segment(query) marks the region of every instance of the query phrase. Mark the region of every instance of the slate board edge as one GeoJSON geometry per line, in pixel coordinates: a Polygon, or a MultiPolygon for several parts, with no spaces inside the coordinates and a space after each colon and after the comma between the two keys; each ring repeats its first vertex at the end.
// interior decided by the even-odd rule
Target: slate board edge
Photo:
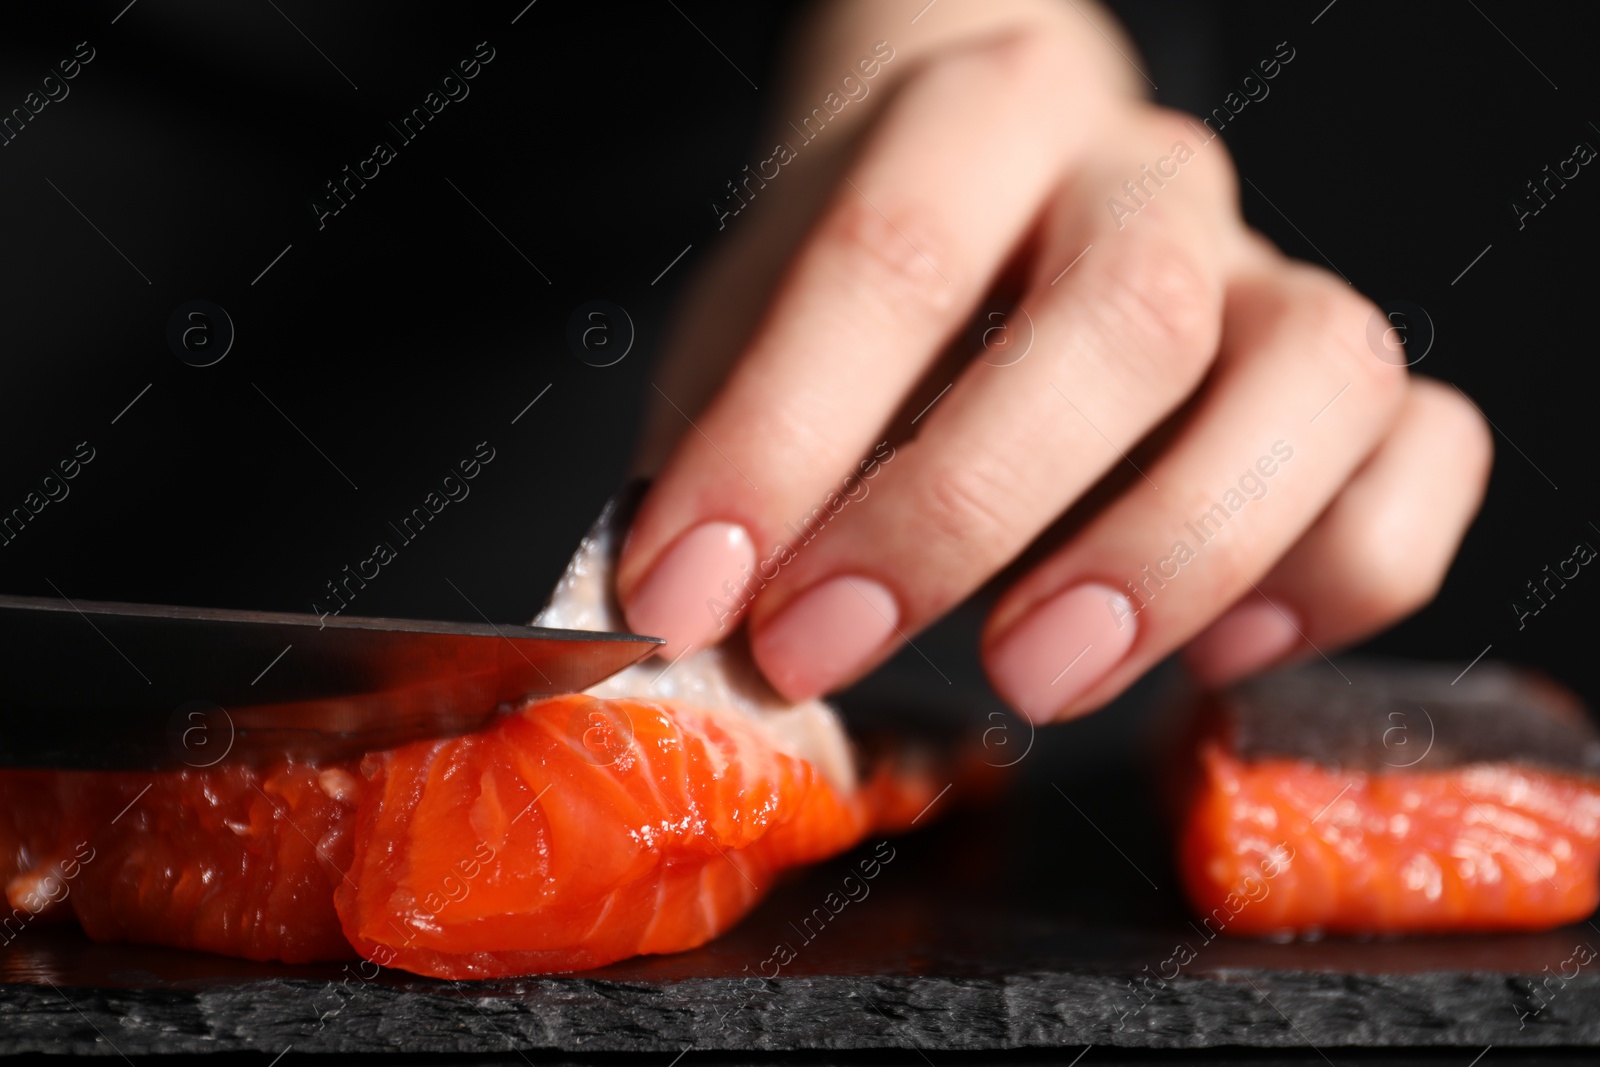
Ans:
{"type": "Polygon", "coordinates": [[[476,995],[468,984],[456,995],[364,985],[343,998],[327,983],[270,979],[221,989],[102,989],[11,984],[0,993],[0,1054],[34,1052],[137,1055],[234,1051],[351,1053],[372,1052],[500,1053],[511,1051],[611,1052],[732,1050],[919,1048],[976,1050],[1094,1045],[1132,1048],[1408,1046],[1567,1046],[1600,1044],[1600,977],[1579,976],[1548,999],[1545,1009],[1520,1026],[1518,1010],[1528,1010],[1528,980],[1499,974],[1442,973],[1362,976],[1244,970],[1173,980],[1139,1012],[1124,978],[1085,974],[1044,973],[982,979],[813,977],[779,980],[756,992],[728,979],[694,979],[666,986],[570,979],[528,980],[515,991],[476,995]]]}

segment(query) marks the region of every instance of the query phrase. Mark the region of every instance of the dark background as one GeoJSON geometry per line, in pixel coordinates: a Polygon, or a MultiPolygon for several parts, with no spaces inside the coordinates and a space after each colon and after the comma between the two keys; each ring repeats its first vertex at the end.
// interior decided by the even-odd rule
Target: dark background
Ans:
{"type": "MultiPolygon", "coordinates": [[[[97,55],[1,154],[0,512],[10,512],[83,440],[96,457],[0,554],[0,591],[25,594],[308,611],[329,581],[388,539],[401,550],[349,607],[364,615],[523,621],[535,611],[580,533],[621,480],[641,413],[674,293],[719,242],[711,201],[746,162],[752,125],[775,89],[773,65],[794,9],[726,3],[581,4],[564,0],[473,5],[241,3],[111,2],[9,12],[0,44],[0,113],[8,112],[84,39],[97,55]],[[173,309],[196,298],[224,306],[238,333],[226,359],[202,369],[180,362],[165,340],[173,309]],[[608,368],[584,365],[565,339],[573,309],[596,298],[625,307],[638,336],[628,357],[608,368]],[[413,544],[399,546],[389,527],[486,439],[497,457],[413,544]],[[496,57],[413,143],[402,145],[386,128],[486,39],[496,57]],[[399,155],[320,231],[307,202],[382,136],[399,155]]],[[[1367,295],[1425,307],[1438,337],[1417,370],[1458,383],[1500,430],[1491,496],[1436,604],[1376,642],[1385,651],[1466,661],[1483,651],[1543,667],[1600,700],[1600,671],[1584,619],[1600,600],[1600,579],[1583,574],[1520,631],[1511,604],[1528,581],[1587,541],[1596,546],[1590,286],[1600,178],[1586,169],[1520,232],[1509,202],[1581,140],[1596,146],[1592,17],[1585,9],[1488,1],[1403,8],[1359,0],[1286,4],[1123,4],[1166,102],[1208,111],[1283,40],[1297,57],[1223,133],[1245,176],[1245,214],[1294,255],[1335,265],[1367,295]]]]}

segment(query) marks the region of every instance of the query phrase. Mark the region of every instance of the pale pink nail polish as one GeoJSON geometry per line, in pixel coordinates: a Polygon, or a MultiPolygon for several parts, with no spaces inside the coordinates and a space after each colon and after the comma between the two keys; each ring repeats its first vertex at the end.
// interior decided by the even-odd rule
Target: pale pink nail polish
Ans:
{"type": "Polygon", "coordinates": [[[882,584],[861,576],[839,576],[823,582],[804,592],[752,635],[752,651],[759,667],[782,696],[795,701],[823,694],[851,676],[881,649],[897,627],[900,613],[893,594],[882,584]]]}
{"type": "Polygon", "coordinates": [[[1199,681],[1208,686],[1219,686],[1240,678],[1276,661],[1302,639],[1295,616],[1281,605],[1253,596],[1214,622],[1188,645],[1184,653],[1184,660],[1190,671],[1199,681]]]}
{"type": "Polygon", "coordinates": [[[688,646],[714,644],[733,630],[748,601],[741,595],[730,595],[729,588],[739,591],[757,559],[752,540],[742,526],[726,522],[708,522],[691,528],[666,550],[623,608],[629,627],[637,633],[665,638],[668,642],[657,654],[672,659],[688,646]]]}
{"type": "Polygon", "coordinates": [[[1073,587],[1038,606],[1006,635],[988,656],[987,665],[992,682],[1009,703],[1033,721],[1042,723],[1054,720],[1068,704],[1102,680],[1125,657],[1137,634],[1136,615],[1125,595],[1106,585],[1088,583],[1073,587]]]}

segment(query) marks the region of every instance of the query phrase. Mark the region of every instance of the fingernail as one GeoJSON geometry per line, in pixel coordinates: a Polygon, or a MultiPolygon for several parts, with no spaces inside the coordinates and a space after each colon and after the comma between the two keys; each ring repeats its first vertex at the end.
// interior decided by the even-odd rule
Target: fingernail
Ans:
{"type": "Polygon", "coordinates": [[[1138,633],[1134,610],[1125,595],[1108,586],[1091,582],[1073,587],[1039,606],[1003,638],[987,659],[991,679],[1003,697],[1032,721],[1040,723],[1051,721],[1071,702],[1103,679],[1125,656],[1138,633]]]}
{"type": "Polygon", "coordinates": [[[797,701],[825,693],[850,677],[879,651],[898,625],[899,610],[893,595],[883,584],[861,576],[841,576],[819,583],[799,596],[752,635],[753,658],[777,691],[789,700],[797,701]]]}
{"type": "Polygon", "coordinates": [[[1277,604],[1257,597],[1237,606],[1212,624],[1189,644],[1184,653],[1184,660],[1190,672],[1204,685],[1213,687],[1226,684],[1275,662],[1302,638],[1294,614],[1277,604]]]}
{"type": "Polygon", "coordinates": [[[623,608],[625,616],[632,631],[668,640],[657,654],[669,658],[679,655],[687,646],[714,643],[733,629],[748,601],[743,597],[743,578],[755,567],[756,555],[750,535],[738,524],[711,521],[691,528],[666,550],[623,608]],[[735,593],[731,596],[724,583],[731,583],[735,593]]]}

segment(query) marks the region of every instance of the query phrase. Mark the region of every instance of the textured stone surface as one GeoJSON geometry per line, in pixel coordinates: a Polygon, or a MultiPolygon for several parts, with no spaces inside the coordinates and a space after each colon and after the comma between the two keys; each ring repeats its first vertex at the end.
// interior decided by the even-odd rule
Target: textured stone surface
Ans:
{"type": "MultiPolygon", "coordinates": [[[[1287,1055],[1358,1045],[1462,1046],[1472,1055],[1492,1043],[1498,1063],[1509,1047],[1600,1044],[1600,959],[1562,973],[1579,944],[1600,947],[1600,930],[1585,924],[1541,935],[1372,942],[1267,943],[1219,939],[1208,944],[1182,911],[1157,814],[1164,783],[1135,771],[1139,752],[1165,732],[1137,698],[1110,712],[1029,738],[1025,726],[989,738],[996,762],[1017,761],[1017,788],[997,807],[967,810],[901,840],[867,894],[807,938],[803,920],[854,866],[849,856],[825,863],[783,886],[729,935],[694,953],[634,960],[584,975],[458,985],[368,969],[264,965],[172,950],[90,944],[72,930],[30,928],[0,950],[0,1052],[137,1054],[251,1049],[266,1053],[426,1052],[501,1055],[520,1050],[540,1062],[604,1051],[648,1052],[665,1064],[683,1050],[887,1049],[1170,1048],[1241,1045],[1277,1048],[1287,1055]],[[1170,959],[1181,942],[1196,955],[1178,974],[1170,959]],[[771,961],[780,942],[793,947],[794,959],[778,969],[771,961]],[[1529,984],[1542,977],[1550,987],[1536,998],[1529,984]],[[1140,995],[1129,984],[1149,979],[1140,995]]],[[[973,731],[996,728],[980,704],[973,731]]]]}
{"type": "Polygon", "coordinates": [[[1140,1009],[1124,980],[1160,951],[1149,937],[1105,938],[1085,954],[1106,965],[1120,951],[1127,954],[1123,967],[1032,969],[1007,973],[915,973],[852,975],[834,959],[816,961],[826,974],[801,974],[752,987],[731,978],[695,974],[727,962],[693,956],[614,974],[455,986],[388,974],[335,991],[333,969],[272,969],[179,959],[180,954],[91,949],[73,939],[41,936],[27,950],[26,974],[14,964],[0,1006],[0,1050],[122,1054],[238,1050],[320,1052],[413,1051],[471,1053],[516,1049],[576,1052],[823,1048],[984,1049],[1086,1045],[1161,1048],[1240,1044],[1294,1048],[1358,1045],[1564,1045],[1600,1043],[1600,979],[1584,974],[1548,998],[1547,1007],[1519,1028],[1518,1011],[1530,1007],[1523,982],[1488,964],[1564,957],[1575,936],[1557,934],[1504,946],[1508,960],[1461,942],[1431,946],[1437,970],[1416,970],[1418,955],[1376,945],[1374,958],[1309,946],[1215,946],[1217,960],[1167,984],[1140,1009]],[[106,967],[93,985],[78,967],[106,967]],[[1333,969],[1282,970],[1274,962],[1333,969]]]}

